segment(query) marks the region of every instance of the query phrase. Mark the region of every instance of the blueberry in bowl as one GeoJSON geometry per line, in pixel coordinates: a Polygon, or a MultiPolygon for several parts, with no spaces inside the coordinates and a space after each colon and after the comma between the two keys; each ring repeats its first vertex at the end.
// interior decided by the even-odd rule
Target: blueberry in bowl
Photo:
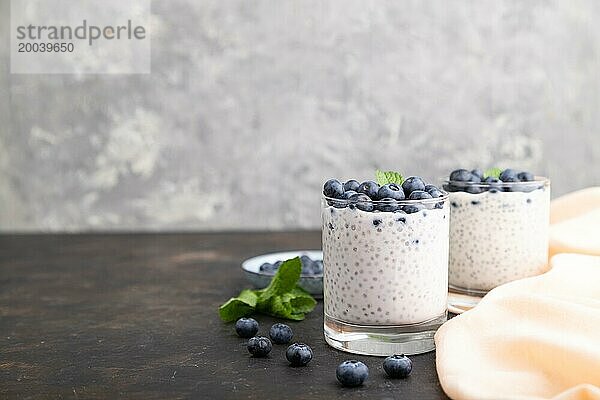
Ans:
{"type": "Polygon", "coordinates": [[[248,280],[257,288],[263,288],[269,285],[270,281],[277,271],[283,260],[285,260],[296,257],[300,257],[302,265],[302,270],[299,285],[310,293],[314,297],[318,298],[322,297],[323,291],[323,270],[322,251],[318,250],[298,250],[266,254],[253,257],[246,260],[242,263],[242,269],[248,280]]]}

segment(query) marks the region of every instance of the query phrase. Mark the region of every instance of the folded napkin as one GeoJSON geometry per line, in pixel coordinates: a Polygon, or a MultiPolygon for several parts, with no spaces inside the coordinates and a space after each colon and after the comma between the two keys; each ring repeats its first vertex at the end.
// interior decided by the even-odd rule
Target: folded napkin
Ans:
{"type": "Polygon", "coordinates": [[[551,256],[558,253],[579,253],[593,255],[600,255],[600,187],[592,187],[566,195],[552,201],[551,208],[549,243],[551,256]]]}
{"type": "Polygon", "coordinates": [[[584,254],[558,254],[551,258],[551,270],[542,275],[505,284],[493,290],[483,298],[477,307],[450,320],[439,329],[435,337],[437,352],[437,371],[444,391],[453,399],[535,400],[544,399],[562,400],[589,399],[600,400],[600,255],[600,237],[600,188],[591,188],[562,197],[551,203],[550,254],[568,251],[584,254]]]}

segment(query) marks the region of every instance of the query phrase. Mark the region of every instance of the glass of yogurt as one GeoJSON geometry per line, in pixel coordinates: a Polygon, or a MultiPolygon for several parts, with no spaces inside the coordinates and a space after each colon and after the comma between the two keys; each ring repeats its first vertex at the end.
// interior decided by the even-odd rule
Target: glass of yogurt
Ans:
{"type": "Polygon", "coordinates": [[[449,271],[449,311],[460,313],[474,307],[487,292],[498,286],[511,281],[544,273],[548,267],[548,240],[550,197],[550,181],[546,178],[523,172],[508,169],[501,171],[498,177],[486,176],[479,170],[469,171],[463,169],[453,171],[448,180],[444,182],[443,188],[448,192],[451,213],[449,271]]]}
{"type": "Polygon", "coordinates": [[[402,185],[391,184],[380,186],[371,181],[364,182],[350,181],[343,184],[334,179],[333,188],[326,183],[322,203],[322,236],[324,271],[324,332],[327,343],[340,350],[366,355],[417,354],[434,350],[433,336],[437,329],[447,318],[447,284],[449,241],[449,211],[448,194],[431,185],[425,185],[421,178],[411,177],[402,185]]]}

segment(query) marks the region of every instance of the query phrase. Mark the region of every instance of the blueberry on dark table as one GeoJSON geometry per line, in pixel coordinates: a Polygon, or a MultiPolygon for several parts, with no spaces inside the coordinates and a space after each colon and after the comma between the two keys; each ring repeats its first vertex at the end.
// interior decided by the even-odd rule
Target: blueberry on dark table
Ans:
{"type": "Polygon", "coordinates": [[[272,349],[272,345],[271,341],[267,338],[262,336],[256,336],[251,338],[250,338],[247,344],[247,348],[250,353],[255,357],[264,357],[269,354],[272,349]]]}
{"type": "Polygon", "coordinates": [[[421,177],[412,176],[408,178],[402,183],[402,187],[404,191],[405,196],[409,196],[413,191],[418,191],[416,190],[424,191],[425,189],[425,184],[421,177]]]}
{"type": "Polygon", "coordinates": [[[374,210],[374,206],[371,199],[365,194],[361,193],[357,193],[349,197],[348,201],[351,208],[354,207],[360,210],[369,212],[374,210]]]}
{"type": "Polygon", "coordinates": [[[358,189],[360,185],[361,184],[357,181],[352,179],[347,181],[343,184],[344,191],[352,191],[356,192],[358,189]]]}
{"type": "Polygon", "coordinates": [[[240,337],[245,338],[250,338],[254,336],[258,332],[259,328],[259,324],[255,319],[251,318],[241,318],[236,321],[235,328],[236,332],[240,337]]]}
{"type": "Polygon", "coordinates": [[[312,360],[313,354],[312,349],[307,345],[303,343],[295,343],[290,345],[286,351],[286,358],[292,366],[305,366],[312,360]]]}
{"type": "Polygon", "coordinates": [[[276,344],[286,344],[290,342],[293,336],[293,332],[291,328],[287,325],[282,323],[274,323],[270,329],[269,334],[272,341],[276,344]]]}
{"type": "Polygon", "coordinates": [[[409,200],[420,200],[431,199],[432,197],[430,194],[424,191],[420,190],[416,190],[410,193],[409,200]]]}
{"type": "Polygon", "coordinates": [[[344,192],[344,188],[342,184],[336,179],[330,179],[324,184],[323,191],[324,195],[331,198],[341,198],[344,192]]]}
{"type": "Polygon", "coordinates": [[[412,370],[412,361],[403,354],[401,355],[393,355],[388,357],[384,360],[383,367],[387,375],[391,378],[405,378],[409,376],[412,370]]]}
{"type": "Polygon", "coordinates": [[[390,198],[396,200],[404,200],[405,196],[403,189],[398,185],[394,183],[390,183],[380,187],[377,194],[377,198],[381,200],[386,198],[390,198]]]}
{"type": "Polygon", "coordinates": [[[354,387],[362,385],[369,375],[369,371],[367,366],[363,363],[359,361],[355,360],[349,360],[343,362],[339,364],[336,370],[336,377],[339,382],[344,386],[349,387],[354,387]]]}
{"type": "Polygon", "coordinates": [[[362,193],[366,195],[371,199],[373,200],[377,200],[377,194],[379,189],[379,185],[376,182],[372,181],[365,181],[360,184],[360,185],[357,190],[358,193],[362,193]]]}
{"type": "Polygon", "coordinates": [[[449,177],[450,182],[451,181],[464,182],[470,182],[479,181],[478,177],[476,177],[469,171],[465,169],[458,169],[453,171],[452,171],[449,177]]]}

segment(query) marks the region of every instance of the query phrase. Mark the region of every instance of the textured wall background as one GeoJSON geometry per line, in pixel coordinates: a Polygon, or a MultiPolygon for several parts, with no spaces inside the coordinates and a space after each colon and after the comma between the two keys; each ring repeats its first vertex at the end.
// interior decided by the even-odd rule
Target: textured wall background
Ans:
{"type": "Polygon", "coordinates": [[[551,175],[554,195],[600,183],[600,78],[600,1],[472,1],[468,2],[374,1],[154,1],[151,76],[69,75],[9,75],[9,0],[0,0],[0,230],[70,230],[312,228],[319,226],[319,195],[322,182],[330,176],[368,178],[377,166],[435,178],[458,166],[511,166],[551,175]]]}

